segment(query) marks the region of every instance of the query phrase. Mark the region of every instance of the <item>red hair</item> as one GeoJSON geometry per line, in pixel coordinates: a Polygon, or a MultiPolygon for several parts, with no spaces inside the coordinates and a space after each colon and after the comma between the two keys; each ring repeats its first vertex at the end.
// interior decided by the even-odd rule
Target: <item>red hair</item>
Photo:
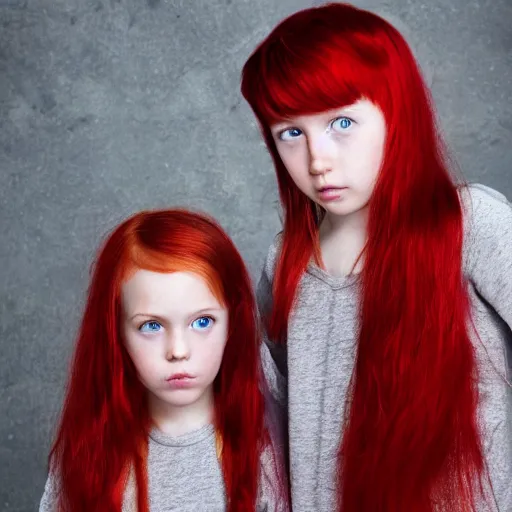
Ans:
{"type": "Polygon", "coordinates": [[[197,273],[207,281],[218,300],[226,306],[229,316],[229,333],[220,369],[214,383],[215,426],[222,439],[222,456],[221,461],[229,512],[246,512],[254,509],[257,499],[261,451],[268,439],[263,420],[264,404],[260,388],[259,343],[256,309],[250,278],[235,246],[219,225],[208,217],[183,210],[170,210],[138,213],[118,226],[109,237],[100,252],[94,269],[84,316],[79,334],[60,426],[50,456],[50,467],[56,469],[61,481],[59,511],[120,511],[129,468],[134,468],[138,492],[137,504],[139,512],[148,512],[147,463],[147,442],[151,421],[146,400],[146,390],[140,382],[120,335],[120,290],[123,282],[133,270],[141,268],[161,272],[188,271],[197,273]]]}
{"type": "Polygon", "coordinates": [[[298,12],[280,23],[252,54],[242,70],[242,93],[254,111],[275,164],[282,206],[285,214],[282,244],[273,282],[273,308],[267,323],[270,338],[282,343],[286,340],[288,319],[296,297],[298,284],[311,257],[321,266],[318,233],[322,211],[295,186],[279,156],[270,131],[270,124],[296,115],[313,114],[368,99],[382,110],[387,126],[385,156],[370,204],[360,302],[360,326],[355,367],[347,400],[343,432],[338,458],[338,507],[345,512],[360,511],[431,512],[435,510],[473,511],[477,492],[481,492],[484,461],[477,420],[477,363],[468,331],[469,301],[462,270],[463,217],[457,189],[449,173],[445,152],[437,130],[431,99],[410,49],[399,32],[379,16],[346,4],[332,3],[298,12]]]}

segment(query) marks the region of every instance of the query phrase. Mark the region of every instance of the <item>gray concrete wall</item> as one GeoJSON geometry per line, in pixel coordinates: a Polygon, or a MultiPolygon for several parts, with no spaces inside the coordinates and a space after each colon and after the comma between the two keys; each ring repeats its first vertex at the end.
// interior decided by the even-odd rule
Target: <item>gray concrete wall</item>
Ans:
{"type": "MultiPolygon", "coordinates": [[[[0,511],[35,511],[45,482],[46,458],[54,425],[60,407],[67,365],[83,302],[90,261],[101,236],[124,217],[142,208],[188,205],[208,211],[221,221],[240,248],[255,278],[278,223],[274,174],[250,113],[239,93],[239,69],[258,41],[285,15],[316,2],[299,0],[0,0],[0,493],[0,511]]],[[[445,132],[467,178],[498,188],[512,198],[512,7],[511,0],[422,0],[360,1],[356,4],[386,14],[408,37],[430,79],[445,132]]]]}

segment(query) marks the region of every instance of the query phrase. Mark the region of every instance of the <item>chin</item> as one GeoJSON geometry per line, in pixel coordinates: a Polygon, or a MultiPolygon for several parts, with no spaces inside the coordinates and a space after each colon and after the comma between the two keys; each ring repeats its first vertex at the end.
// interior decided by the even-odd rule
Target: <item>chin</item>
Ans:
{"type": "Polygon", "coordinates": [[[329,205],[322,206],[328,214],[334,216],[343,217],[351,215],[355,213],[362,208],[352,207],[349,205],[341,205],[327,204],[329,205]]]}
{"type": "Polygon", "coordinates": [[[196,402],[197,402],[197,398],[196,400],[165,400],[165,401],[169,406],[179,408],[183,408],[188,407],[192,405],[196,402]]]}
{"type": "Polygon", "coordinates": [[[347,216],[352,215],[365,210],[368,205],[368,202],[362,201],[342,201],[327,203],[325,205],[321,205],[330,215],[341,216],[347,216]]]}
{"type": "Polygon", "coordinates": [[[158,396],[161,401],[164,402],[170,406],[177,407],[186,407],[195,403],[202,397],[203,393],[197,390],[191,389],[185,390],[174,390],[170,393],[165,393],[158,396]]]}

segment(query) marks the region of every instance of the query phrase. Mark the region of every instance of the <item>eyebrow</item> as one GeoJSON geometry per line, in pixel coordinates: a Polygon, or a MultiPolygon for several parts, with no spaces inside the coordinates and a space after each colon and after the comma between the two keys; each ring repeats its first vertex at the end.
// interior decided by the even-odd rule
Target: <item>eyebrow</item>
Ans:
{"type": "MultiPolygon", "coordinates": [[[[220,312],[224,310],[224,309],[216,307],[209,307],[207,308],[203,308],[197,311],[195,311],[187,315],[191,317],[198,315],[204,314],[210,312],[220,312]]],[[[129,319],[130,321],[134,319],[139,316],[149,318],[147,317],[163,320],[164,318],[160,315],[149,313],[145,313],[139,312],[132,315],[129,319]]]]}

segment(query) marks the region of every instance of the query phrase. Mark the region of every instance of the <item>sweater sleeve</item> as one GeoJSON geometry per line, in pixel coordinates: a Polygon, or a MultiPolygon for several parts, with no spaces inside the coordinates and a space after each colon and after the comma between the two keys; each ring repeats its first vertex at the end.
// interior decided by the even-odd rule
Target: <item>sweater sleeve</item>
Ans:
{"type": "Polygon", "coordinates": [[[271,441],[266,447],[262,453],[260,461],[260,476],[259,499],[256,509],[257,512],[289,512],[288,497],[288,489],[285,468],[283,462],[283,454],[278,447],[271,441]]]}
{"type": "Polygon", "coordinates": [[[466,248],[466,275],[472,283],[477,291],[490,305],[512,330],[512,205],[502,194],[490,188],[477,184],[469,187],[469,209],[466,248]]]}
{"type": "MultiPolygon", "coordinates": [[[[285,410],[287,406],[287,364],[286,349],[285,345],[275,343],[274,341],[269,339],[265,328],[263,325],[263,342],[261,345],[261,358],[263,370],[267,385],[271,394],[280,406],[285,410]]],[[[256,293],[260,317],[264,320],[269,317],[272,307],[272,289],[273,275],[277,252],[276,243],[274,243],[269,250],[261,276],[258,284],[256,293]]]]}
{"type": "Polygon", "coordinates": [[[41,499],[39,507],[39,512],[57,512],[58,508],[58,486],[57,479],[54,473],[50,472],[48,476],[42,498],[41,499]]]}

